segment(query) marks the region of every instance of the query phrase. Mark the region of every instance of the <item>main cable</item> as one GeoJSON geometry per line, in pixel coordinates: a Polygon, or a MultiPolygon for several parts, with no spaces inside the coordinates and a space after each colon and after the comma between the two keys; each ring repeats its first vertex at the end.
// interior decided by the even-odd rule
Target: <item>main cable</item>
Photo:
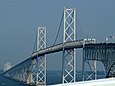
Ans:
{"type": "Polygon", "coordinates": [[[56,37],[54,41],[53,46],[54,46],[57,40],[61,27],[63,19],[64,13],[63,11],[61,19],[58,30],[56,37]]]}
{"type": "Polygon", "coordinates": [[[37,50],[37,45],[36,47],[37,43],[37,37],[38,31],[36,31],[36,35],[33,47],[32,53],[36,52],[37,50]]]}

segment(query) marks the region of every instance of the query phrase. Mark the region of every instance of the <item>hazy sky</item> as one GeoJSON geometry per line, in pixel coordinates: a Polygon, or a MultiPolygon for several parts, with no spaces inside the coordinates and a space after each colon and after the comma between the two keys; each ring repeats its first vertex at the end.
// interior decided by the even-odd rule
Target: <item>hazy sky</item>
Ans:
{"type": "MultiPolygon", "coordinates": [[[[47,46],[49,46],[53,44],[59,25],[64,7],[69,8],[73,8],[75,7],[77,11],[77,31],[78,39],[83,38],[89,37],[90,38],[96,38],[98,42],[104,42],[106,37],[111,35],[115,35],[115,0],[0,0],[0,68],[2,68],[4,63],[9,62],[10,62],[14,65],[22,61],[27,58],[27,56],[31,55],[33,47],[35,41],[35,37],[36,31],[38,26],[46,26],[47,30],[47,46]]],[[[47,66],[50,71],[52,69],[55,70],[61,69],[61,61],[62,57],[61,53],[56,53],[58,54],[52,54],[47,56],[47,66]]],[[[77,65],[80,66],[76,68],[81,68],[81,60],[80,63],[81,57],[77,57],[78,58],[77,65]]],[[[62,25],[60,35],[58,39],[60,40],[62,36],[62,33],[63,27],[62,25]]]]}

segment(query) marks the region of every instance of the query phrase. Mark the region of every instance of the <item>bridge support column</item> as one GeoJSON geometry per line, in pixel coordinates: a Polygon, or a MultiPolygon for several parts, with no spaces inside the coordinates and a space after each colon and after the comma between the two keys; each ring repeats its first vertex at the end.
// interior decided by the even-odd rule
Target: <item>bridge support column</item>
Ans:
{"type": "Polygon", "coordinates": [[[83,77],[82,76],[83,81],[91,80],[96,79],[97,79],[97,69],[96,65],[97,61],[96,60],[98,53],[96,49],[94,48],[96,47],[90,49],[90,50],[86,48],[83,48],[83,62],[82,66],[83,64],[82,69],[82,75],[83,77]],[[92,58],[90,61],[91,56],[92,58]],[[90,68],[90,72],[89,70],[90,68]],[[88,58],[87,59],[87,57],[88,57],[88,58]],[[87,64],[86,65],[86,63],[87,63],[87,64]],[[85,70],[86,69],[88,70],[85,70]]]}
{"type": "Polygon", "coordinates": [[[65,43],[69,41],[75,41],[76,39],[76,13],[75,9],[66,9],[65,7],[64,12],[64,33],[63,46],[63,50],[62,65],[62,73],[63,71],[62,75],[63,73],[62,78],[62,82],[64,83],[68,83],[75,82],[76,80],[76,51],[75,49],[71,49],[67,50],[64,46],[64,42],[65,43]]]}
{"type": "Polygon", "coordinates": [[[32,62],[32,68],[31,69],[32,71],[33,83],[35,86],[37,79],[36,81],[37,77],[37,63],[36,59],[33,59],[32,62]]]}
{"type": "Polygon", "coordinates": [[[28,74],[27,79],[27,84],[33,85],[34,81],[33,79],[32,72],[31,70],[27,70],[27,76],[28,74]]]}

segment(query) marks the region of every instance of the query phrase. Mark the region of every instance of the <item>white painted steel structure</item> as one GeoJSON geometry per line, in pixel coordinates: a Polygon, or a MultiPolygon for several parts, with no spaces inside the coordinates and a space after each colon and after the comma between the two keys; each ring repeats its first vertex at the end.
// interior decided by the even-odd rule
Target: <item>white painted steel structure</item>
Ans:
{"type": "MultiPolygon", "coordinates": [[[[33,76],[34,84],[39,85],[46,85],[46,55],[44,54],[40,56],[37,55],[35,59],[32,60],[32,70],[33,76]]],[[[37,46],[36,44],[37,50],[35,51],[39,51],[37,53],[42,49],[46,48],[46,27],[39,27],[38,25],[37,36],[37,44],[36,42],[37,46]]]]}
{"type": "MultiPolygon", "coordinates": [[[[41,55],[43,56],[37,57],[36,61],[37,59],[36,63],[37,61],[37,80],[38,78],[37,82],[38,80],[37,85],[46,85],[46,55],[41,55]]],[[[41,51],[39,50],[46,48],[46,27],[38,27],[37,41],[37,51],[41,51]]]]}
{"type": "Polygon", "coordinates": [[[76,52],[75,48],[67,50],[65,49],[64,44],[65,43],[71,41],[75,41],[76,39],[76,13],[75,9],[66,9],[65,7],[64,12],[64,31],[63,35],[64,33],[63,44],[63,50],[62,65],[62,72],[63,70],[62,74],[63,72],[62,77],[62,82],[64,83],[68,83],[75,82],[76,80],[76,52]]]}

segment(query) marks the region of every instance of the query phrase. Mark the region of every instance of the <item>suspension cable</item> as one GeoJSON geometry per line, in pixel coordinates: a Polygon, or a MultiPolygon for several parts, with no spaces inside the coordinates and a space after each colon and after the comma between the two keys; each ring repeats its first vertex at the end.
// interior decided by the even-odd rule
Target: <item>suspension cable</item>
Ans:
{"type": "Polygon", "coordinates": [[[32,52],[33,54],[34,50],[36,51],[35,47],[36,49],[37,45],[36,47],[37,41],[37,32],[36,30],[36,35],[33,47],[32,52]]]}
{"type": "Polygon", "coordinates": [[[63,15],[64,13],[63,11],[61,19],[58,30],[56,37],[54,41],[53,46],[54,46],[57,40],[61,27],[63,19],[63,15]]]}

